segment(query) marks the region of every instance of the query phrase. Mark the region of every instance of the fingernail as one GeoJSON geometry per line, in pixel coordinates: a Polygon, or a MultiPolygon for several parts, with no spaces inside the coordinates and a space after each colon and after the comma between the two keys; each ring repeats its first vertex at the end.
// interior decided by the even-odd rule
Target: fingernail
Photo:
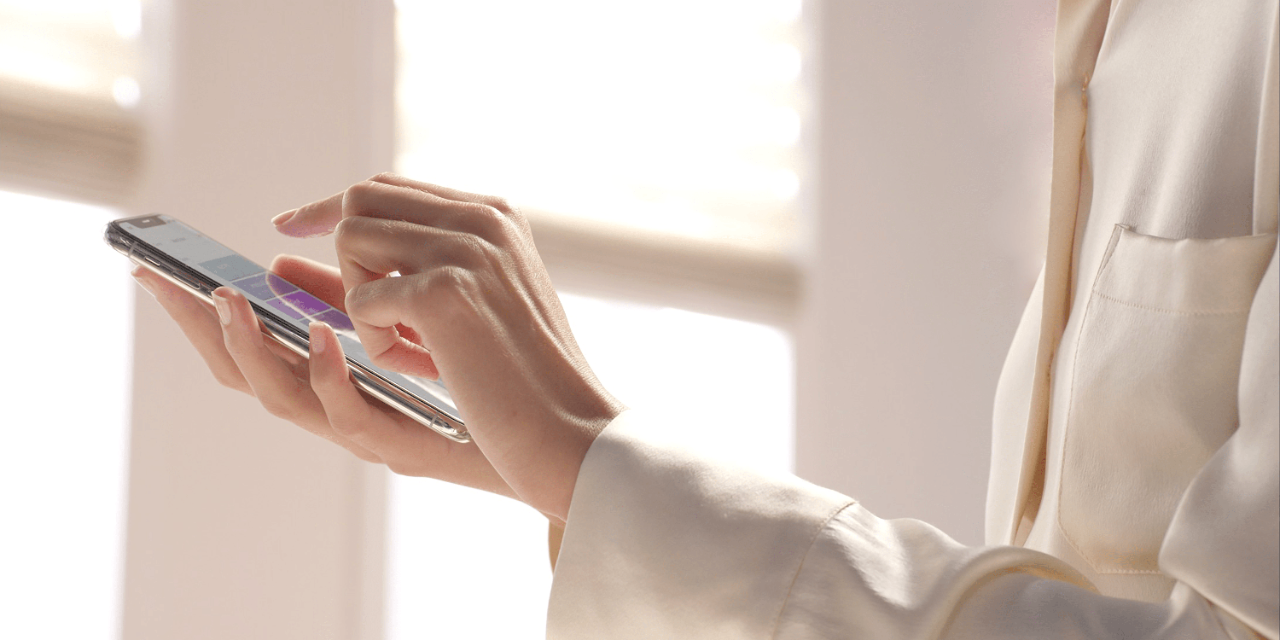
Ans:
{"type": "Polygon", "coordinates": [[[271,221],[275,226],[279,226],[288,222],[299,210],[295,209],[280,214],[274,217],[271,221]]]}
{"type": "Polygon", "coordinates": [[[229,326],[231,322],[231,310],[228,301],[218,295],[214,295],[213,300],[221,323],[225,326],[229,326]]]}
{"type": "Polygon", "coordinates": [[[310,341],[312,353],[318,355],[324,352],[327,340],[327,336],[321,336],[317,334],[317,329],[324,323],[312,321],[309,326],[310,341]]]}

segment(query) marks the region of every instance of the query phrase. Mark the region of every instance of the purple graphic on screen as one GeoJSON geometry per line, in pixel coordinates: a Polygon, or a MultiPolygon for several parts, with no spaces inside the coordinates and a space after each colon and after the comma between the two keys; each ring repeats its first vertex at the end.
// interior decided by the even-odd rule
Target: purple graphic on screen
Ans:
{"type": "Polygon", "coordinates": [[[267,273],[267,284],[271,291],[276,296],[282,296],[299,289],[299,288],[286,280],[272,273],[267,273]]]}
{"type": "Polygon", "coordinates": [[[262,300],[266,300],[299,290],[298,288],[282,278],[271,273],[261,273],[239,280],[233,283],[243,291],[262,300]]]}
{"type": "Polygon", "coordinates": [[[295,319],[302,319],[302,314],[298,311],[278,298],[265,300],[265,304],[266,304],[279,311],[287,317],[295,319]]]}
{"type": "Polygon", "coordinates": [[[282,299],[289,305],[309,316],[313,316],[333,309],[329,305],[308,293],[304,291],[298,291],[282,297],[282,299]]]}
{"type": "Polygon", "coordinates": [[[333,309],[314,316],[315,320],[323,322],[336,330],[343,331],[353,331],[354,327],[348,316],[340,311],[333,309]]]}

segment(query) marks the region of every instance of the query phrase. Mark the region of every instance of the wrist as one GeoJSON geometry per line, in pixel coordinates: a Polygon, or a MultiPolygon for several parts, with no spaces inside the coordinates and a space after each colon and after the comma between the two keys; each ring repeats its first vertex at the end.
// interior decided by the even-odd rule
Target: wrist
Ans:
{"type": "Polygon", "coordinates": [[[556,448],[562,455],[561,461],[555,465],[559,471],[557,480],[549,486],[555,493],[547,496],[550,508],[549,513],[561,522],[567,522],[574,491],[585,459],[598,436],[625,408],[613,401],[606,409],[593,418],[582,420],[575,420],[569,423],[567,428],[560,431],[566,437],[556,448]]]}

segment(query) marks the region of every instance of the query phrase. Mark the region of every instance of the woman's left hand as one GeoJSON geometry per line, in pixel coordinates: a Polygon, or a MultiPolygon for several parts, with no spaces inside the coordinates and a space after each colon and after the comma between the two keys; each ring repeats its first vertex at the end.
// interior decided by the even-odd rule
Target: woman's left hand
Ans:
{"type": "MultiPolygon", "coordinates": [[[[177,323],[222,385],[255,397],[267,411],[347,449],[365,461],[386,464],[392,471],[406,475],[427,476],[512,497],[516,496],[476,447],[445,439],[389,407],[360,393],[352,382],[340,346],[331,328],[319,323],[311,325],[311,358],[305,359],[275,343],[262,332],[260,323],[244,295],[223,286],[212,294],[217,311],[208,302],[140,266],[134,275],[177,323]]],[[[336,308],[344,308],[344,290],[337,269],[301,258],[283,255],[273,262],[272,271],[305,289],[336,308]]]]}

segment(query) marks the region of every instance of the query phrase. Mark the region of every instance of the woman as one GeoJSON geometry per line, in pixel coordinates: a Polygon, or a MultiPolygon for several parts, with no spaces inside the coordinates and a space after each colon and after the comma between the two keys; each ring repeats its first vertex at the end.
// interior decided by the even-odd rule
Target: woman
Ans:
{"type": "Polygon", "coordinates": [[[380,365],[417,375],[445,375],[474,437],[474,446],[453,444],[363,398],[350,383],[332,330],[315,325],[309,364],[271,350],[242,296],[225,289],[215,292],[217,313],[149,273],[137,276],[175,318],[221,381],[256,396],[267,409],[401,474],[426,475],[518,498],[566,528],[550,602],[549,635],[555,637],[1194,638],[1280,636],[1280,373],[1276,231],[1280,176],[1276,77],[1280,6],[1275,0],[1185,2],[1061,0],[1055,42],[1055,114],[1050,236],[1045,268],[1014,341],[997,394],[986,548],[965,548],[920,521],[881,521],[849,498],[791,478],[773,478],[707,461],[645,436],[646,417],[621,406],[596,380],[572,338],[521,215],[502,201],[384,174],[275,219],[278,230],[292,236],[337,233],[338,271],[296,258],[279,258],[273,269],[350,313],[366,349],[380,365]]]}

